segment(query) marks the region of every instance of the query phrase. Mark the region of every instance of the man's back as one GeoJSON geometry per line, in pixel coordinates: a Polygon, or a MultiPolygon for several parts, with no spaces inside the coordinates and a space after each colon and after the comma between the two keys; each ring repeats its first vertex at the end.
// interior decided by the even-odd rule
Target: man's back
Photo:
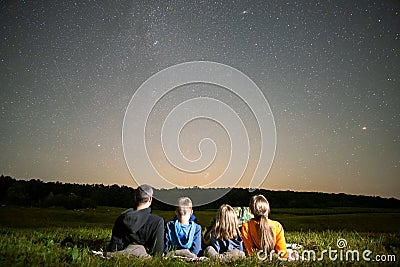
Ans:
{"type": "Polygon", "coordinates": [[[152,253],[162,253],[164,248],[164,220],[160,217],[151,213],[151,209],[149,208],[139,210],[129,209],[125,211],[117,218],[112,231],[112,235],[109,247],[110,252],[125,249],[130,244],[137,244],[142,245],[149,250],[153,250],[152,253]]]}

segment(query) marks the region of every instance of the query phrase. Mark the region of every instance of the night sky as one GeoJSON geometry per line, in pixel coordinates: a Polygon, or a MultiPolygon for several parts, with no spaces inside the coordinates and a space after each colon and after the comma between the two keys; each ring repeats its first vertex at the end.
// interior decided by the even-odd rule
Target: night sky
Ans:
{"type": "MultiPolygon", "coordinates": [[[[267,99],[275,120],[277,141],[275,159],[262,187],[274,190],[337,192],[400,198],[400,1],[388,0],[362,1],[144,1],[15,1],[0,1],[0,96],[1,102],[0,133],[0,173],[20,179],[38,178],[47,181],[114,184],[136,186],[125,163],[122,145],[122,129],[125,112],[134,93],[149,77],[170,66],[189,61],[211,61],[225,64],[243,72],[257,84],[267,99]]],[[[182,87],[167,99],[154,111],[166,115],[180,97],[187,99],[193,93],[207,92],[229,102],[230,95],[216,88],[204,86],[182,87]]],[[[195,122],[186,134],[186,143],[198,140],[197,132],[215,134],[216,143],[221,138],[219,164],[223,165],[229,157],[229,144],[218,126],[195,122]]],[[[250,110],[240,106],[238,113],[245,113],[250,110]]],[[[190,158],[190,145],[184,146],[190,158]]],[[[219,172],[220,165],[209,171],[219,172]]],[[[155,133],[153,138],[161,138],[155,133]]]]}

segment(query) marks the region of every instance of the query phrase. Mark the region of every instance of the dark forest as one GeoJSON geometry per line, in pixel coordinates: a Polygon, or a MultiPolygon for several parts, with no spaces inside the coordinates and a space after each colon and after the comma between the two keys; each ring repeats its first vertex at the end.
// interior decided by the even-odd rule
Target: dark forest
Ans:
{"type": "MultiPolygon", "coordinates": [[[[133,188],[126,186],[94,184],[75,184],[56,182],[44,182],[38,179],[24,180],[18,180],[11,177],[2,175],[0,178],[0,203],[4,205],[13,205],[43,207],[60,206],[70,209],[95,208],[97,206],[123,207],[127,208],[133,206],[133,188]]],[[[206,209],[214,209],[219,207],[222,203],[227,203],[233,206],[247,206],[251,196],[255,194],[262,194],[266,196],[275,208],[312,208],[345,207],[388,208],[400,208],[400,200],[393,198],[384,198],[377,196],[367,196],[351,195],[340,193],[305,192],[283,191],[274,191],[262,189],[257,189],[253,192],[243,188],[234,188],[225,195],[219,199],[199,208],[206,209]]],[[[157,198],[157,194],[164,190],[168,190],[168,193],[180,195],[183,191],[188,195],[204,194],[206,190],[219,190],[217,189],[203,189],[195,187],[187,189],[156,189],[154,193],[155,198],[157,198]]],[[[152,207],[155,209],[168,210],[175,209],[173,207],[154,199],[152,207]]]]}

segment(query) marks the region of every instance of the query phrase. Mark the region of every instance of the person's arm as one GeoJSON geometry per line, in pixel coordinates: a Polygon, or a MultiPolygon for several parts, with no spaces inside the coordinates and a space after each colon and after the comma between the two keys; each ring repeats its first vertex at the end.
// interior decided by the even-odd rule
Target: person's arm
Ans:
{"type": "Polygon", "coordinates": [[[282,226],[278,221],[276,231],[276,236],[275,251],[282,257],[287,258],[288,256],[286,245],[286,239],[285,241],[284,231],[282,226]]]}
{"type": "Polygon", "coordinates": [[[172,245],[170,232],[169,225],[170,227],[170,223],[169,221],[166,225],[165,234],[165,253],[168,253],[170,248],[172,245]]]}
{"type": "Polygon", "coordinates": [[[195,234],[194,235],[193,244],[191,248],[190,247],[190,252],[191,252],[196,255],[198,255],[201,249],[201,236],[202,232],[201,230],[201,226],[197,224],[195,224],[196,226],[195,234]]]}
{"type": "Polygon", "coordinates": [[[239,238],[239,242],[240,242],[239,246],[239,250],[245,252],[245,250],[243,240],[242,238],[239,238]]]}
{"type": "Polygon", "coordinates": [[[161,255],[164,251],[164,222],[163,218],[160,218],[156,227],[155,234],[155,241],[153,253],[155,254],[159,254],[161,255]]]}
{"type": "Polygon", "coordinates": [[[211,234],[211,239],[210,246],[211,246],[215,249],[218,254],[220,254],[220,245],[215,236],[215,234],[211,234]]]}
{"type": "Polygon", "coordinates": [[[250,235],[249,222],[245,222],[242,226],[241,231],[243,242],[244,247],[247,255],[249,255],[253,252],[255,248],[255,244],[254,244],[250,235]]]}
{"type": "Polygon", "coordinates": [[[117,236],[113,234],[112,236],[109,244],[108,251],[112,251],[110,252],[121,250],[123,249],[123,245],[122,238],[118,237],[117,236]]]}
{"type": "Polygon", "coordinates": [[[112,230],[112,234],[108,249],[108,251],[116,251],[124,249],[124,245],[122,239],[122,228],[121,224],[122,218],[120,215],[115,222],[112,230]]]}

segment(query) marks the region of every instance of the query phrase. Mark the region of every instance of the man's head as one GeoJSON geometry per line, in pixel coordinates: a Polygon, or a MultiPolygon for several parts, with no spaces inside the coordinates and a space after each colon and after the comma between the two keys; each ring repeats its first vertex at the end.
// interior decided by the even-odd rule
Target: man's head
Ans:
{"type": "Polygon", "coordinates": [[[137,208],[137,209],[150,207],[152,201],[153,191],[152,187],[146,184],[142,184],[144,185],[140,185],[136,190],[135,188],[134,196],[135,204],[137,208]]]}

